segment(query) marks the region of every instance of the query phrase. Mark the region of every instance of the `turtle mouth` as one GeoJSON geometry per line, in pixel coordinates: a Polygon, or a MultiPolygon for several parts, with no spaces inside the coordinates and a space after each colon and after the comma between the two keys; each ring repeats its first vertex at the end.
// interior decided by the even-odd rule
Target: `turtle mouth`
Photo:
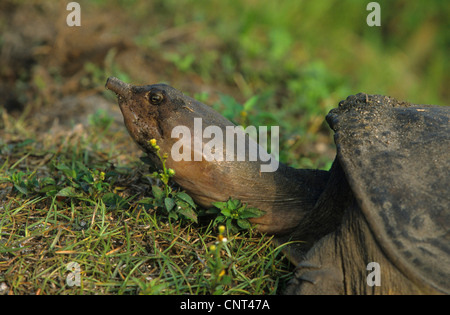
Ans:
{"type": "Polygon", "coordinates": [[[110,90],[114,92],[119,96],[123,98],[127,98],[129,96],[131,89],[131,85],[124,82],[114,77],[109,77],[107,80],[105,87],[110,90]]]}

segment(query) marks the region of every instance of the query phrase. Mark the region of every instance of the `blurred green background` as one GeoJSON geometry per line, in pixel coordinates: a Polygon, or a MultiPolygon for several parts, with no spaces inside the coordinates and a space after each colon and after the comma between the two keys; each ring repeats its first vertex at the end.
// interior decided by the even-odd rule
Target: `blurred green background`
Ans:
{"type": "MultiPolygon", "coordinates": [[[[236,75],[242,76],[246,84],[241,87],[243,94],[247,97],[268,89],[283,92],[285,97],[295,94],[295,99],[283,103],[305,107],[302,98],[317,102],[309,105],[313,110],[324,97],[337,94],[342,98],[347,93],[362,91],[369,93],[391,94],[417,103],[437,103],[448,100],[449,50],[450,39],[448,17],[450,13],[450,4],[445,1],[410,2],[406,1],[378,1],[381,7],[381,27],[369,27],[366,23],[368,1],[307,1],[289,0],[276,2],[268,0],[250,1],[117,1],[132,19],[139,24],[139,30],[134,39],[137,44],[160,52],[164,58],[174,63],[183,71],[194,71],[208,82],[215,81],[236,85],[236,75]],[[166,34],[177,27],[178,34],[166,34]],[[175,41],[169,44],[171,35],[175,41]]],[[[99,6],[104,6],[106,1],[96,1],[99,6]]]]}

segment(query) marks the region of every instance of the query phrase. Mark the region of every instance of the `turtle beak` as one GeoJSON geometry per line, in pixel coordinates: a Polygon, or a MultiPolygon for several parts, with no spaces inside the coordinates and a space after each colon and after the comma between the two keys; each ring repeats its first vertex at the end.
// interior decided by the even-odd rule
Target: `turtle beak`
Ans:
{"type": "Polygon", "coordinates": [[[114,77],[110,77],[107,79],[106,86],[105,84],[106,89],[112,90],[114,92],[119,96],[126,99],[129,95],[131,91],[131,85],[124,82],[114,77]]]}

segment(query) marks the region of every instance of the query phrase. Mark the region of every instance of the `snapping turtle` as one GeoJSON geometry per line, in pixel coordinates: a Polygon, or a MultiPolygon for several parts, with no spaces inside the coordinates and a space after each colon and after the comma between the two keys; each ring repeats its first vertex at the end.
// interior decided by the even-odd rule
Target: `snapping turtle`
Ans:
{"type": "MultiPolygon", "coordinates": [[[[229,159],[167,159],[167,166],[176,170],[174,180],[190,194],[198,204],[206,207],[215,201],[223,201],[233,197],[265,211],[263,217],[252,219],[260,231],[274,234],[278,244],[294,240],[302,241],[285,247],[286,255],[296,266],[295,275],[285,292],[289,294],[420,294],[450,293],[450,111],[448,107],[408,104],[389,97],[359,93],[339,103],[339,107],[331,111],[325,119],[335,132],[337,155],[330,171],[293,169],[281,163],[272,172],[261,172],[261,167],[267,160],[251,159],[251,152],[246,151],[244,161],[229,159]]],[[[170,153],[175,145],[189,151],[187,157],[204,156],[203,150],[213,133],[199,145],[194,144],[199,127],[204,136],[209,126],[214,126],[225,132],[233,124],[209,107],[164,84],[134,86],[110,77],[105,86],[116,93],[126,126],[133,139],[150,157],[154,155],[148,140],[155,138],[162,151],[170,153]],[[194,133],[182,137],[173,131],[178,125],[194,133]],[[197,126],[195,118],[201,118],[202,126],[197,126]]],[[[237,155],[237,145],[223,147],[223,154],[237,155]]],[[[254,141],[245,136],[245,149],[254,141]]]]}

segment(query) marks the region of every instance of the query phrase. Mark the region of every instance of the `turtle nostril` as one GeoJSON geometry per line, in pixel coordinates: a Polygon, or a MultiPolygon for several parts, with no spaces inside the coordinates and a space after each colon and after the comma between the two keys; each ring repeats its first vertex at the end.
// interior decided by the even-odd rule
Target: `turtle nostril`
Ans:
{"type": "Polygon", "coordinates": [[[109,77],[106,82],[105,87],[110,90],[111,90],[120,96],[124,97],[127,96],[131,89],[130,85],[114,77],[109,77]]]}

